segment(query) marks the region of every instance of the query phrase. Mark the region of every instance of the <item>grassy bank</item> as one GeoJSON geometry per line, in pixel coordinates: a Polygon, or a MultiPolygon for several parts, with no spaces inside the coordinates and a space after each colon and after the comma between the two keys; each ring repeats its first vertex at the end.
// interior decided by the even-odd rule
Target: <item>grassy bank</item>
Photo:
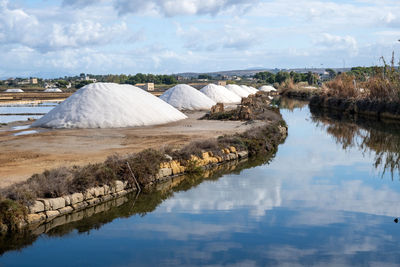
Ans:
{"type": "Polygon", "coordinates": [[[394,66],[394,54],[391,61],[391,65],[386,64],[385,60],[382,58],[384,65],[381,67],[372,67],[368,73],[356,75],[352,73],[344,73],[339,75],[331,81],[325,83],[321,94],[313,97],[310,102],[310,106],[318,108],[331,109],[341,112],[351,114],[358,114],[370,117],[400,120],[400,69],[394,66]]]}

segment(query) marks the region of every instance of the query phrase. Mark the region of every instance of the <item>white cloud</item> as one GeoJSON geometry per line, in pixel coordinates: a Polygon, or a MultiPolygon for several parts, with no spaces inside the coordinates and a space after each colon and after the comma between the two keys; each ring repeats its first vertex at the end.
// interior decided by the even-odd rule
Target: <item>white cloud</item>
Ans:
{"type": "Polygon", "coordinates": [[[11,44],[19,46],[25,46],[45,53],[54,50],[58,50],[68,48],[80,48],[90,46],[102,46],[129,38],[130,34],[126,25],[124,22],[117,23],[109,25],[105,25],[100,22],[79,17],[72,17],[70,21],[56,21],[51,23],[42,21],[37,17],[21,9],[14,9],[10,8],[7,1],[2,1],[0,5],[0,45],[11,44]]]}
{"type": "Polygon", "coordinates": [[[215,15],[222,12],[229,11],[233,9],[236,11],[243,12],[259,2],[259,0],[188,0],[184,1],[178,0],[150,0],[146,1],[136,0],[115,0],[114,5],[117,11],[121,14],[125,14],[130,13],[139,14],[143,12],[154,13],[161,14],[170,17],[181,15],[215,15]]]}
{"type": "Polygon", "coordinates": [[[352,55],[356,55],[358,52],[358,47],[356,39],[353,37],[348,35],[346,36],[339,36],[326,33],[324,33],[315,39],[314,44],[324,49],[329,50],[340,50],[348,52],[348,54],[352,55]]]}

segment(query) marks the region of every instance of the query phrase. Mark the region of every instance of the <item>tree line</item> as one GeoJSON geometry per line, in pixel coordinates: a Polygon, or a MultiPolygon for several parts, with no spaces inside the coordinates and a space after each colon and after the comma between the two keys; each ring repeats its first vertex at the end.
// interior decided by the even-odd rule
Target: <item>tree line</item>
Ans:
{"type": "Polygon", "coordinates": [[[264,81],[271,84],[276,83],[282,84],[282,83],[287,81],[290,79],[292,79],[294,83],[304,82],[308,82],[308,84],[312,85],[317,84],[318,80],[317,76],[310,71],[311,72],[305,73],[298,73],[293,71],[289,72],[279,71],[281,72],[276,73],[276,74],[269,72],[260,72],[255,74],[253,78],[258,79],[264,81]]]}

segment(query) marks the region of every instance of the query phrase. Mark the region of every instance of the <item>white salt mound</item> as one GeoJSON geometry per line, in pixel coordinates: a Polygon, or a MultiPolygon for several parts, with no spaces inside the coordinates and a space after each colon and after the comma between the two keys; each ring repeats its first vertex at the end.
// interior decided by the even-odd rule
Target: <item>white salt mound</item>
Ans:
{"type": "Polygon", "coordinates": [[[123,85],[112,83],[93,83],[83,87],[76,92],[41,118],[31,125],[35,127],[64,128],[110,128],[140,126],[163,124],[188,118],[184,114],[162,100],[139,88],[131,85],[123,85]]]}
{"type": "Polygon", "coordinates": [[[241,85],[240,87],[245,90],[251,94],[255,94],[259,91],[257,89],[253,88],[250,87],[245,85],[241,85]]]}
{"type": "Polygon", "coordinates": [[[248,86],[252,91],[256,92],[260,91],[259,90],[252,86],[248,86]]]}
{"type": "Polygon", "coordinates": [[[248,97],[250,94],[251,93],[241,87],[235,84],[230,84],[225,86],[228,90],[243,98],[244,97],[248,97]]]}
{"type": "Polygon", "coordinates": [[[159,98],[178,109],[183,110],[208,110],[217,103],[204,94],[191,86],[184,84],[179,84],[164,92],[159,98]]]}
{"type": "Polygon", "coordinates": [[[62,90],[58,88],[47,88],[49,89],[45,89],[44,92],[62,92],[62,90]]]}
{"type": "Polygon", "coordinates": [[[4,92],[14,93],[25,92],[21,89],[16,88],[14,89],[8,89],[4,92]]]}
{"type": "Polygon", "coordinates": [[[218,103],[234,104],[242,102],[241,101],[241,97],[230,91],[226,88],[225,87],[213,84],[208,84],[207,86],[203,87],[200,91],[213,100],[218,103]]]}
{"type": "Polygon", "coordinates": [[[260,91],[267,92],[272,92],[277,91],[273,86],[269,85],[263,85],[265,86],[261,86],[259,89],[260,91]]]}

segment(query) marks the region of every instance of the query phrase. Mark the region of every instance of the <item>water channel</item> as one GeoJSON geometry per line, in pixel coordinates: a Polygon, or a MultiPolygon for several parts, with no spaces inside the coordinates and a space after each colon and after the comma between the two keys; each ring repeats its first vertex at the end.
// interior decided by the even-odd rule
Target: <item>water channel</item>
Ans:
{"type": "Polygon", "coordinates": [[[336,118],[325,114],[311,113],[306,103],[286,99],[282,104],[281,112],[289,127],[289,135],[270,162],[261,160],[240,165],[235,171],[218,172],[210,177],[189,179],[173,189],[166,189],[150,195],[142,195],[108,211],[94,215],[81,221],[57,227],[39,236],[16,236],[0,239],[0,266],[187,266],[210,265],[214,266],[317,265],[370,265],[374,266],[395,265],[400,262],[400,224],[395,224],[394,219],[400,216],[400,190],[399,169],[400,135],[399,126],[355,119],[336,118]]]}

